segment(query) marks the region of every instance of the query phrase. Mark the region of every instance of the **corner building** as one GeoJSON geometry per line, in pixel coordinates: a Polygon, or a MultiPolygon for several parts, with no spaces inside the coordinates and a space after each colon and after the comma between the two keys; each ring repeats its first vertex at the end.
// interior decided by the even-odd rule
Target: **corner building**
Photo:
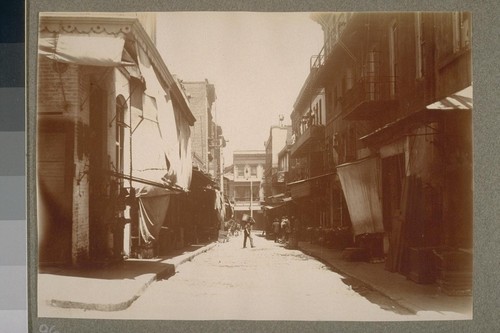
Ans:
{"type": "MultiPolygon", "coordinates": [[[[176,224],[174,229],[179,230],[180,218],[169,205],[173,196],[185,193],[190,186],[192,171],[190,135],[195,119],[190,110],[188,101],[178,81],[170,74],[154,44],[154,17],[147,14],[108,14],[54,13],[41,15],[38,47],[37,126],[37,175],[39,262],[43,264],[72,264],[103,263],[120,260],[126,255],[153,250],[147,246],[159,240],[161,226],[176,224]]],[[[183,239],[180,230],[175,239],[183,239]]]]}

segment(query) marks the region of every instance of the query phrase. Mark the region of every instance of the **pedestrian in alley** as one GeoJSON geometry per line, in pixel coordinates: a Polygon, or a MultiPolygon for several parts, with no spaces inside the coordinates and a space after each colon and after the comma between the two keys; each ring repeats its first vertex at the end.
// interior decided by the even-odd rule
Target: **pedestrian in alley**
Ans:
{"type": "Polygon", "coordinates": [[[274,241],[276,243],[278,242],[280,234],[280,223],[278,218],[275,218],[273,223],[274,241]]]}
{"type": "Polygon", "coordinates": [[[253,241],[253,239],[251,235],[251,223],[247,222],[245,225],[244,230],[244,237],[243,248],[246,248],[247,237],[249,239],[251,247],[254,248],[253,241]]]}
{"type": "Polygon", "coordinates": [[[282,218],[281,225],[281,237],[283,241],[284,242],[288,241],[288,237],[289,233],[288,234],[289,225],[289,221],[287,216],[285,216],[282,218]]]}

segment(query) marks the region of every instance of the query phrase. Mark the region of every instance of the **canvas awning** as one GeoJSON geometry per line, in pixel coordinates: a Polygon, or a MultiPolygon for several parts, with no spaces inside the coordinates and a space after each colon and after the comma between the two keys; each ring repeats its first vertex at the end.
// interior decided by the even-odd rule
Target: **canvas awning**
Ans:
{"type": "Polygon", "coordinates": [[[279,194],[268,196],[269,199],[275,199],[282,198],[286,195],[283,193],[279,193],[279,194]]]}
{"type": "Polygon", "coordinates": [[[146,52],[138,45],[139,68],[146,83],[146,88],[144,92],[143,117],[146,121],[142,122],[134,133],[134,146],[150,148],[134,151],[134,172],[142,172],[147,171],[155,174],[163,179],[184,189],[188,189],[191,181],[192,173],[192,163],[190,137],[190,128],[188,122],[175,109],[169,94],[164,88],[146,52]]]}
{"type": "Polygon", "coordinates": [[[311,196],[319,194],[324,192],[325,186],[325,180],[322,178],[332,176],[336,173],[328,173],[323,175],[315,176],[310,178],[289,183],[287,185],[290,189],[292,199],[297,199],[311,196]]]}
{"type": "Polygon", "coordinates": [[[133,61],[124,50],[125,36],[102,33],[73,33],[59,32],[41,31],[39,37],[39,55],[44,56],[53,60],[62,62],[73,63],[81,65],[98,66],[109,66],[134,65],[133,61]]]}
{"type": "Polygon", "coordinates": [[[472,110],[473,106],[472,91],[472,85],[464,89],[436,102],[429,104],[424,108],[387,124],[360,138],[360,140],[368,144],[376,144],[380,142],[390,141],[402,136],[410,134],[413,129],[441,120],[444,116],[452,114],[452,112],[462,112],[466,110],[472,110]]]}
{"type": "Polygon", "coordinates": [[[274,205],[267,205],[261,207],[265,210],[271,210],[282,207],[286,204],[284,203],[280,203],[282,204],[274,205]]]}
{"type": "Polygon", "coordinates": [[[460,110],[460,109],[464,110],[469,109],[469,110],[473,108],[473,92],[472,85],[471,85],[463,89],[440,100],[427,106],[426,105],[426,109],[433,110],[460,110]]]}
{"type": "Polygon", "coordinates": [[[192,168],[192,180],[190,186],[190,190],[200,189],[215,185],[215,183],[210,177],[210,176],[197,169],[192,168]]]}
{"type": "Polygon", "coordinates": [[[380,158],[376,157],[372,157],[358,161],[337,166],[337,171],[346,201],[353,228],[354,235],[358,235],[368,233],[379,233],[384,231],[383,227],[382,206],[380,191],[380,158]]]}

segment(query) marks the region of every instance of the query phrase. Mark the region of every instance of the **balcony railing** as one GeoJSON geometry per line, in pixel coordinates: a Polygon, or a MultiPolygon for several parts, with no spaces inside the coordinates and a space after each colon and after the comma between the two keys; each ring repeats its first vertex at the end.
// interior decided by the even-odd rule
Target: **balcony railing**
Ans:
{"type": "Polygon", "coordinates": [[[311,57],[310,64],[310,68],[311,70],[319,68],[324,65],[330,54],[333,50],[335,46],[340,40],[340,38],[351,16],[351,13],[341,14],[338,18],[339,22],[325,37],[324,44],[322,48],[318,54],[311,57]]]}
{"type": "Polygon", "coordinates": [[[361,79],[354,84],[352,88],[345,93],[342,99],[342,106],[344,118],[352,120],[366,120],[377,116],[377,112],[393,107],[397,104],[397,81],[395,76],[368,76],[361,79]]]}
{"type": "Polygon", "coordinates": [[[293,158],[304,153],[310,148],[309,146],[317,140],[315,139],[324,139],[324,125],[311,125],[306,129],[304,133],[297,137],[294,143],[291,148],[291,154],[293,158]]]}
{"type": "MultiPolygon", "coordinates": [[[[249,196],[247,197],[234,197],[234,201],[239,204],[242,204],[246,202],[249,203],[251,201],[249,196]]],[[[252,198],[252,202],[259,202],[260,199],[258,195],[252,198]]]]}
{"type": "Polygon", "coordinates": [[[288,177],[287,182],[293,182],[298,181],[309,178],[310,177],[310,173],[309,168],[305,167],[297,167],[299,168],[294,168],[289,172],[289,176],[288,177]]]}

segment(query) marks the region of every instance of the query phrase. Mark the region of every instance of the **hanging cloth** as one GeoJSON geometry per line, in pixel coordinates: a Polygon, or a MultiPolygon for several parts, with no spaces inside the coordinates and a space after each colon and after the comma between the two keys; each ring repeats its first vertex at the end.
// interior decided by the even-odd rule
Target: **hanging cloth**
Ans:
{"type": "Polygon", "coordinates": [[[146,244],[158,239],[160,230],[166,218],[172,193],[168,190],[148,185],[145,185],[136,189],[136,197],[138,198],[139,208],[139,228],[142,241],[146,243],[146,244]]]}
{"type": "Polygon", "coordinates": [[[383,227],[382,206],[380,192],[380,158],[375,157],[337,166],[337,171],[346,200],[352,224],[354,235],[358,235],[368,233],[379,233],[384,231],[383,227]]]}

